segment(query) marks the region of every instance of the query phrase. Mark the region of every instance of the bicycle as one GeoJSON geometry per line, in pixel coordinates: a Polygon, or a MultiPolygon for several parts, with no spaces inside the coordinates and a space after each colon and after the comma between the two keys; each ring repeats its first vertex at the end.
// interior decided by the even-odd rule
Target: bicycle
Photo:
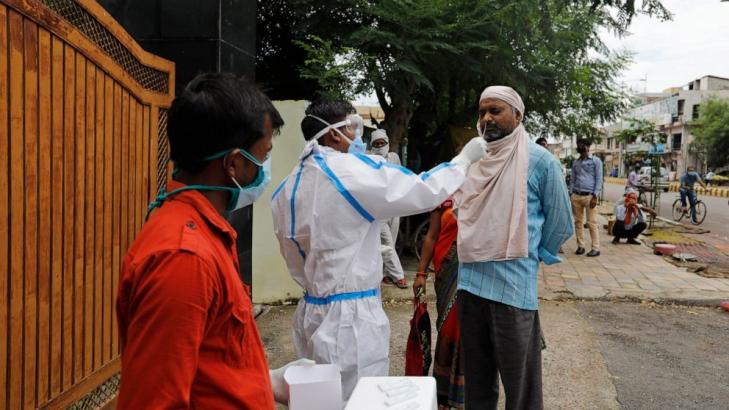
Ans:
{"type": "Polygon", "coordinates": [[[680,222],[684,216],[688,218],[692,224],[696,225],[700,225],[704,220],[707,213],[707,209],[705,204],[702,200],[697,198],[695,202],[694,207],[695,219],[690,217],[690,208],[685,210],[682,205],[680,195],[674,202],[672,208],[672,214],[673,218],[676,222],[680,222]]]}

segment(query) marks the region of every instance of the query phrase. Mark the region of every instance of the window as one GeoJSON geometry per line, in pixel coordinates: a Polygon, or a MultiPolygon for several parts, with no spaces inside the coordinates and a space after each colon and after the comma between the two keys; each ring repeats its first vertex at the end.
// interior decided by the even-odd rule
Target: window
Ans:
{"type": "Polygon", "coordinates": [[[685,100],[681,99],[679,101],[678,99],[677,115],[679,116],[683,115],[684,111],[684,108],[685,100]]]}
{"type": "Polygon", "coordinates": [[[608,138],[607,141],[607,148],[608,150],[612,149],[613,138],[612,140],[612,138],[608,138]]]}
{"type": "Polygon", "coordinates": [[[695,120],[699,118],[699,116],[700,104],[695,104],[692,108],[692,119],[695,120]]]}
{"type": "Polygon", "coordinates": [[[672,142],[672,146],[671,147],[673,151],[679,151],[681,150],[682,140],[682,134],[678,133],[680,134],[673,134],[672,142]]]}

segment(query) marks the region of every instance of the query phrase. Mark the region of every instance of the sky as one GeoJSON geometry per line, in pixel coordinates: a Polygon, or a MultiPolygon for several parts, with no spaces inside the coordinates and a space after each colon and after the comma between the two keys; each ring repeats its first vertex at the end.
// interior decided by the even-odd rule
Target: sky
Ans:
{"type": "MultiPolygon", "coordinates": [[[[729,78],[729,3],[718,0],[663,0],[662,2],[673,14],[673,20],[662,22],[655,18],[640,16],[634,19],[626,36],[619,38],[607,32],[603,32],[601,36],[610,49],[631,51],[633,61],[623,72],[619,82],[635,92],[659,92],[670,87],[682,86],[705,75],[712,75],[729,78]]],[[[377,105],[377,100],[373,94],[357,97],[356,104],[377,105]]]]}
{"type": "Polygon", "coordinates": [[[713,75],[729,78],[729,3],[718,0],[663,0],[662,2],[673,14],[673,20],[664,22],[643,16],[635,18],[629,29],[630,34],[622,38],[606,33],[602,34],[603,41],[613,50],[627,50],[633,52],[633,61],[624,72],[621,79],[625,86],[637,92],[658,92],[670,87],[680,86],[706,75],[713,75]],[[647,82],[640,81],[647,78],[647,82]]]}

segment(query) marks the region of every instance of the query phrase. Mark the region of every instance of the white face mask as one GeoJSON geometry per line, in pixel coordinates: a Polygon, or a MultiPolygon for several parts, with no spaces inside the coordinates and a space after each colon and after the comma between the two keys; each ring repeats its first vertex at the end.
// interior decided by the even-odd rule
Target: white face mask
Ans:
{"type": "Polygon", "coordinates": [[[389,152],[389,144],[385,144],[384,146],[378,147],[373,147],[371,150],[372,154],[379,155],[385,157],[389,152]]]}

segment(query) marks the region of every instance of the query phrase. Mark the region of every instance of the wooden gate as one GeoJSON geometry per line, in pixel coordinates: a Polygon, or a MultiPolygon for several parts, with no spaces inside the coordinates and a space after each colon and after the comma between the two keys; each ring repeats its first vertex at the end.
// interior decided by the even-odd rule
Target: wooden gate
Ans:
{"type": "Polygon", "coordinates": [[[145,52],[94,0],[0,0],[0,296],[0,408],[65,407],[118,372],[120,351],[115,313],[115,301],[121,257],[144,222],[146,206],[166,179],[167,148],[166,133],[166,111],[174,95],[174,64],[145,52]]]}

